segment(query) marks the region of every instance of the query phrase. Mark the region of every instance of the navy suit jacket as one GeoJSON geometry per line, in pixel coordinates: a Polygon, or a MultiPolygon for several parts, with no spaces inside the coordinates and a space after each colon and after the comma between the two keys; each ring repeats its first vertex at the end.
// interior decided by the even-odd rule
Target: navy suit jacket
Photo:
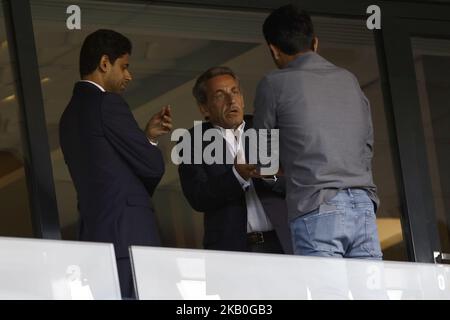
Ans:
{"type": "MultiPolygon", "coordinates": [[[[231,164],[180,164],[178,168],[182,188],[185,196],[194,210],[204,212],[204,235],[203,244],[206,249],[237,251],[249,251],[247,240],[247,210],[245,192],[233,172],[231,164]]],[[[261,179],[253,179],[256,192],[263,206],[265,211],[275,230],[285,253],[292,253],[292,245],[287,215],[287,208],[285,200],[285,184],[283,176],[274,184],[269,184],[261,179]]],[[[252,116],[245,116],[246,129],[252,126],[252,116]]],[[[202,125],[202,132],[213,127],[211,123],[205,121],[202,125]]],[[[211,142],[203,142],[203,149],[211,142]]],[[[193,127],[190,131],[193,142],[193,127]]],[[[226,144],[224,140],[224,147],[226,150],[226,144]]],[[[190,155],[193,156],[193,148],[190,155]]]]}
{"type": "Polygon", "coordinates": [[[127,104],[120,95],[102,91],[93,84],[86,82],[77,82],[74,88],[72,97],[60,120],[60,142],[62,151],[77,192],[79,213],[81,220],[80,239],[90,241],[113,242],[117,258],[129,256],[128,245],[160,245],[160,239],[152,204],[150,199],[164,172],[164,164],[161,152],[158,148],[150,144],[145,134],[138,126],[127,104]]]}

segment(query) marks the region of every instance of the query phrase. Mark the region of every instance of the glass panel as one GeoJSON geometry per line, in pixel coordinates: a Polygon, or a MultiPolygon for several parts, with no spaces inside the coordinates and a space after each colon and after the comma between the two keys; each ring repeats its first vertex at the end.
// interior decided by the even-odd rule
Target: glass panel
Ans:
{"type": "Polygon", "coordinates": [[[33,235],[32,229],[30,208],[24,168],[23,153],[21,137],[20,131],[19,108],[15,91],[14,82],[5,27],[5,20],[3,14],[3,7],[0,0],[0,236],[29,237],[33,235]]]}
{"type": "MultiPolygon", "coordinates": [[[[132,40],[133,48],[130,64],[133,79],[124,95],[141,127],[145,126],[150,117],[164,105],[171,104],[173,108],[174,128],[182,127],[191,128],[194,119],[201,119],[191,93],[195,77],[212,65],[222,64],[254,48],[257,44],[239,41],[227,41],[225,36],[217,33],[213,34],[207,28],[195,26],[198,24],[204,26],[205,20],[216,30],[225,30],[226,20],[218,21],[210,17],[202,9],[190,12],[188,8],[181,8],[85,1],[76,2],[81,10],[81,30],[68,30],[66,26],[66,8],[74,3],[70,1],[48,0],[50,1],[31,1],[31,6],[42,86],[56,192],[63,239],[75,239],[78,219],[75,190],[60,149],[58,134],[58,121],[71,96],[74,83],[79,80],[78,66],[79,52],[84,38],[90,33],[100,28],[110,28],[122,33],[132,40]],[[198,15],[205,19],[193,19],[193,15],[198,15]]],[[[166,160],[166,172],[153,197],[164,246],[171,246],[201,248],[203,230],[202,215],[193,212],[183,195],[178,178],[177,168],[171,161],[170,154],[173,145],[168,135],[159,140],[159,146],[163,152],[166,160]]],[[[254,76],[254,80],[247,86],[249,92],[254,91],[254,83],[258,77],[254,76]]]]}
{"type": "Polygon", "coordinates": [[[449,228],[450,214],[450,171],[449,167],[450,159],[450,81],[449,77],[450,71],[450,40],[425,38],[411,38],[412,44],[417,82],[427,149],[428,161],[432,185],[435,209],[442,252],[450,252],[449,228]]]}
{"type": "MultiPolygon", "coordinates": [[[[78,1],[81,11],[81,30],[67,30],[65,10],[71,1],[31,1],[41,77],[48,79],[43,85],[47,122],[51,147],[60,218],[64,238],[73,238],[77,218],[76,198],[71,180],[60,152],[57,131],[59,119],[71,95],[74,82],[78,80],[78,56],[81,43],[87,34],[99,28],[110,28],[123,33],[133,41],[133,53],[131,57],[131,69],[134,79],[125,93],[125,98],[130,105],[139,124],[143,127],[151,115],[164,105],[171,104],[174,118],[174,128],[189,128],[193,126],[193,121],[202,119],[191,93],[196,77],[208,68],[215,65],[227,65],[236,71],[242,82],[247,112],[251,114],[256,86],[263,75],[274,68],[270,55],[261,33],[261,26],[267,14],[258,13],[199,9],[188,7],[167,7],[152,5],[110,3],[91,1],[78,1]]],[[[401,208],[396,177],[398,169],[393,166],[391,146],[392,140],[384,108],[373,35],[365,26],[365,21],[316,17],[314,21],[320,41],[320,53],[336,64],[352,71],[358,78],[371,103],[375,134],[375,154],[373,169],[381,200],[378,216],[379,229],[382,246],[386,259],[407,260],[400,223],[401,208]]],[[[167,136],[159,141],[166,160],[166,172],[153,197],[163,238],[163,245],[176,247],[201,248],[203,232],[202,215],[192,210],[182,194],[177,168],[171,161],[170,155],[173,144],[167,136]]]]}
{"type": "Polygon", "coordinates": [[[0,292],[0,299],[43,300],[51,299],[60,300],[120,300],[121,298],[114,251],[112,244],[98,243],[88,243],[63,241],[18,239],[0,237],[0,281],[1,285],[0,292]]]}
{"type": "Polygon", "coordinates": [[[325,259],[317,257],[298,257],[294,259],[281,255],[253,255],[231,252],[223,252],[203,250],[167,249],[132,247],[133,270],[139,299],[144,300],[168,299],[173,300],[267,300],[275,299],[296,300],[419,300],[425,299],[448,300],[450,296],[450,266],[418,263],[365,261],[350,259],[325,259]]]}

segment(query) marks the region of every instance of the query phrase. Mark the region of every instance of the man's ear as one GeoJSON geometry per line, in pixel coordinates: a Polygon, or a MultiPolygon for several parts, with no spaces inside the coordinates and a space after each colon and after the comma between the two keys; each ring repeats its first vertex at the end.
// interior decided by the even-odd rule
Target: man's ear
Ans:
{"type": "Polygon", "coordinates": [[[277,47],[272,44],[269,43],[269,48],[271,52],[272,56],[275,60],[279,60],[280,58],[280,51],[277,47]]]}
{"type": "Polygon", "coordinates": [[[316,52],[318,51],[318,47],[319,41],[317,37],[314,37],[312,41],[312,49],[315,53],[316,52]]]}
{"type": "Polygon", "coordinates": [[[208,119],[210,116],[209,110],[208,110],[207,106],[203,104],[200,104],[198,105],[200,113],[202,114],[205,119],[208,119]]]}
{"type": "Polygon", "coordinates": [[[105,73],[110,69],[111,65],[110,61],[107,55],[102,55],[101,60],[100,58],[99,68],[101,72],[105,73]]]}

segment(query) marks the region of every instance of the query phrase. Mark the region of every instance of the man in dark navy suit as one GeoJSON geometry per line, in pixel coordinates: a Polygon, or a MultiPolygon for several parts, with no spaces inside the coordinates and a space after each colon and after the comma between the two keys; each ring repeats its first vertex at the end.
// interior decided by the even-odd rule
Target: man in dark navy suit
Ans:
{"type": "Polygon", "coordinates": [[[112,30],[99,30],[87,36],[82,46],[80,54],[80,70],[81,80],[75,84],[72,97],[60,120],[60,144],[77,192],[80,221],[80,240],[106,242],[114,243],[122,295],[126,299],[134,296],[132,276],[128,249],[129,245],[144,245],[157,246],[161,244],[152,204],[150,199],[164,172],[164,164],[161,152],[156,146],[158,137],[172,129],[170,107],[165,107],[151,118],[144,132],[140,129],[132,114],[128,105],[120,95],[132,78],[128,68],[132,45],[126,37],[112,30]]]}
{"type": "MultiPolygon", "coordinates": [[[[203,133],[207,130],[217,130],[224,143],[224,154],[229,153],[231,159],[236,159],[234,164],[226,162],[209,164],[183,163],[179,165],[179,173],[183,192],[193,209],[204,213],[204,247],[208,249],[268,253],[292,253],[292,245],[287,216],[287,208],[285,200],[284,177],[261,177],[255,171],[255,165],[246,164],[249,154],[248,144],[244,143],[244,134],[252,125],[252,116],[244,116],[244,102],[238,78],[232,70],[226,67],[213,67],[203,73],[197,80],[193,90],[200,111],[207,120],[201,124],[200,130],[190,129],[191,139],[195,130],[203,133]]],[[[212,142],[204,142],[200,153],[212,142]]],[[[193,147],[191,156],[197,151],[193,147]]]]}

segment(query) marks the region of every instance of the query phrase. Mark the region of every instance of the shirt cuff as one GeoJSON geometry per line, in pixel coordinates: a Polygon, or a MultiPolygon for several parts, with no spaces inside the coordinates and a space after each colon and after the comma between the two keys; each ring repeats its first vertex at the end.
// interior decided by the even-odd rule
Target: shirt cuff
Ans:
{"type": "Polygon", "coordinates": [[[278,179],[276,175],[274,175],[270,177],[262,177],[261,179],[266,182],[269,183],[273,183],[277,182],[278,179]]]}
{"type": "Polygon", "coordinates": [[[245,192],[249,187],[250,185],[250,182],[243,179],[236,170],[234,166],[233,167],[232,169],[235,176],[241,185],[241,186],[245,192]]]}
{"type": "Polygon", "coordinates": [[[149,138],[147,136],[148,141],[154,146],[157,146],[158,144],[158,142],[154,142],[149,138]]]}

